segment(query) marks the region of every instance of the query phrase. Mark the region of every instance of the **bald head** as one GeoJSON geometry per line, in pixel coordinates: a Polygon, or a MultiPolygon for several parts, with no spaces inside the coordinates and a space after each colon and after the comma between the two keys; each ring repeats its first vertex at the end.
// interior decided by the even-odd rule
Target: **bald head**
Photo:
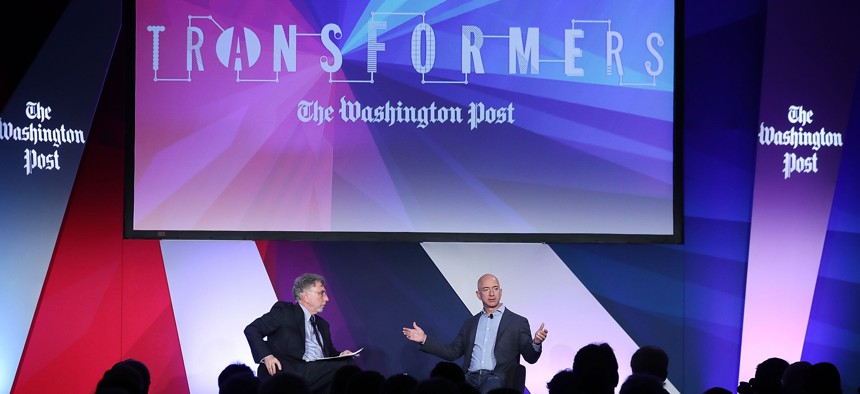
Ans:
{"type": "Polygon", "coordinates": [[[484,274],[478,279],[476,295],[482,301],[484,312],[491,313],[499,308],[502,294],[502,290],[497,277],[491,274],[484,274]]]}
{"type": "Polygon", "coordinates": [[[485,286],[490,285],[494,285],[499,286],[499,280],[495,275],[487,273],[478,278],[477,285],[477,290],[479,291],[485,286]]]}

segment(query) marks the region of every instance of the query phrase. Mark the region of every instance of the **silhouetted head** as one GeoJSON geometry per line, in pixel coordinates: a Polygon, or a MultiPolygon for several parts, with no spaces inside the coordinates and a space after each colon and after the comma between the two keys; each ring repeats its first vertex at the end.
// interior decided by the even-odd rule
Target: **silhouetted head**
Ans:
{"type": "Polygon", "coordinates": [[[147,393],[143,378],[136,368],[128,364],[117,363],[104,372],[103,376],[97,384],[95,392],[99,394],[110,392],[115,392],[118,390],[124,390],[129,394],[145,394],[147,393]]]}
{"type": "Polygon", "coordinates": [[[812,364],[806,361],[799,361],[789,365],[785,370],[782,377],[782,394],[807,394],[807,384],[810,367],[811,368],[812,364]]]}
{"type": "Polygon", "coordinates": [[[456,383],[465,382],[465,374],[462,368],[458,364],[451,362],[443,361],[436,364],[430,373],[430,378],[443,378],[448,379],[456,383]]]}
{"type": "Polygon", "coordinates": [[[381,394],[411,394],[417,385],[418,384],[418,380],[412,376],[407,374],[398,374],[390,376],[384,383],[381,390],[381,394]]]}
{"type": "Polygon", "coordinates": [[[239,374],[249,374],[254,377],[254,371],[246,364],[237,362],[232,364],[227,365],[220,373],[217,380],[219,388],[223,387],[224,382],[228,379],[234,375],[239,374]]]}
{"type": "Polygon", "coordinates": [[[812,365],[809,369],[808,380],[809,393],[822,394],[842,394],[841,383],[841,377],[837,368],[834,364],[827,362],[820,362],[812,365]]]}
{"type": "Polygon", "coordinates": [[[668,372],[669,358],[666,352],[662,348],[655,346],[643,346],[636,351],[631,358],[630,366],[633,374],[637,374],[644,373],[653,375],[665,381],[668,376],[668,372]]]}
{"type": "Polygon", "coordinates": [[[547,384],[548,394],[566,394],[574,392],[575,386],[575,378],[573,372],[569,369],[564,369],[555,374],[547,384]]]}
{"type": "Polygon", "coordinates": [[[151,381],[151,376],[147,366],[141,361],[129,358],[119,362],[120,364],[127,365],[133,368],[140,374],[144,388],[144,393],[148,393],[150,387],[151,381]]]}
{"type": "Polygon", "coordinates": [[[788,367],[788,362],[783,359],[777,357],[773,357],[764,361],[757,366],[754,378],[750,380],[753,392],[757,394],[780,394],[782,377],[786,368],[788,367]]]}
{"type": "Polygon", "coordinates": [[[627,377],[620,387],[619,394],[663,394],[663,380],[653,374],[641,373],[637,374],[635,373],[627,377]]]}
{"type": "Polygon", "coordinates": [[[310,391],[305,381],[300,377],[292,373],[282,371],[269,378],[260,384],[258,394],[281,394],[285,393],[296,394],[310,394],[310,391]]]}
{"type": "Polygon", "coordinates": [[[254,375],[253,372],[250,373],[242,371],[231,375],[227,377],[219,388],[219,394],[257,394],[259,391],[260,382],[259,378],[254,375]]]}
{"type": "Polygon", "coordinates": [[[333,375],[330,390],[330,394],[342,394],[346,393],[347,386],[351,378],[355,375],[361,372],[361,368],[353,364],[348,364],[339,368],[333,375]]]}
{"type": "Polygon", "coordinates": [[[617,359],[612,348],[606,343],[593,343],[585,346],[578,351],[574,358],[572,371],[577,385],[581,390],[592,394],[613,393],[615,388],[618,384],[619,380],[617,359]]]}

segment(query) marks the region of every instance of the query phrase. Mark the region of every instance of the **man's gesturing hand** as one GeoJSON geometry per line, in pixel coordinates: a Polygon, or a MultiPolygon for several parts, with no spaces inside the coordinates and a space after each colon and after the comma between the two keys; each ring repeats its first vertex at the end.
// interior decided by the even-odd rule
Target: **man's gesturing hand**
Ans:
{"type": "Polygon", "coordinates": [[[413,321],[413,328],[409,328],[403,327],[403,333],[408,340],[415,342],[422,344],[426,341],[426,335],[424,331],[413,321]]]}
{"type": "Polygon", "coordinates": [[[534,343],[538,345],[542,343],[547,337],[548,332],[549,331],[544,328],[544,323],[541,323],[540,327],[536,330],[534,338],[534,343]]]}

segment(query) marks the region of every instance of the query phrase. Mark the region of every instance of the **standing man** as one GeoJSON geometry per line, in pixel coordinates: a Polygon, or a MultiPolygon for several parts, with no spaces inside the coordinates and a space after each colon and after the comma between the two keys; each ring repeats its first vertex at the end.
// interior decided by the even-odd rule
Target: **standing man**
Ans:
{"type": "Polygon", "coordinates": [[[303,274],[295,280],[293,291],[296,303],[277,301],[269,311],[249,324],[244,331],[252,352],[254,359],[259,361],[258,376],[262,382],[279,372],[288,372],[303,378],[313,393],[328,393],[334,372],[342,366],[354,363],[351,357],[328,360],[320,360],[321,358],[348,355],[353,354],[348,349],[340,353],[332,344],[329,322],[316,315],[322,311],[329,299],[324,285],[325,281],[322,276],[314,274],[303,274]]]}
{"type": "Polygon", "coordinates": [[[412,328],[403,328],[403,333],[407,339],[421,344],[420,350],[452,361],[464,355],[463,368],[466,373],[466,380],[484,394],[497,387],[511,387],[507,382],[513,374],[521,356],[529,363],[533,364],[539,359],[542,349],[541,343],[546,339],[548,332],[542,323],[532,338],[527,319],[507,309],[501,302],[502,290],[498,280],[493,274],[485,274],[479,278],[476,294],[483,304],[482,311],[466,320],[455,339],[449,344],[445,344],[431,338],[414,322],[412,328]]]}

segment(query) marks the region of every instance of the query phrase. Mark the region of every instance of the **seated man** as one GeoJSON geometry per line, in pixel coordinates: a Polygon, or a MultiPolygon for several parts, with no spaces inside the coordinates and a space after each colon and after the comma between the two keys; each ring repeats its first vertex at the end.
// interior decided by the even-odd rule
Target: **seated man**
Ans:
{"type": "Polygon", "coordinates": [[[322,358],[353,354],[348,350],[339,353],[332,342],[329,322],[316,315],[322,311],[329,299],[326,293],[324,277],[314,274],[303,274],[295,280],[293,291],[296,303],[281,301],[276,302],[269,312],[256,319],[245,328],[244,333],[249,343],[254,359],[259,361],[258,376],[262,382],[278,372],[287,371],[304,379],[313,393],[328,393],[332,378],[339,368],[353,363],[352,357],[328,360],[318,360],[322,358]]]}
{"type": "Polygon", "coordinates": [[[532,339],[528,320],[506,308],[501,302],[502,290],[498,280],[494,275],[486,274],[479,278],[476,295],[482,302],[483,307],[482,311],[466,320],[453,342],[446,344],[428,337],[423,330],[413,321],[413,328],[403,328],[403,332],[407,339],[421,344],[420,350],[452,361],[464,355],[463,369],[466,373],[466,381],[484,394],[495,388],[506,387],[506,381],[519,362],[520,355],[529,363],[536,363],[541,354],[541,345],[548,333],[542,323],[532,339]]]}

